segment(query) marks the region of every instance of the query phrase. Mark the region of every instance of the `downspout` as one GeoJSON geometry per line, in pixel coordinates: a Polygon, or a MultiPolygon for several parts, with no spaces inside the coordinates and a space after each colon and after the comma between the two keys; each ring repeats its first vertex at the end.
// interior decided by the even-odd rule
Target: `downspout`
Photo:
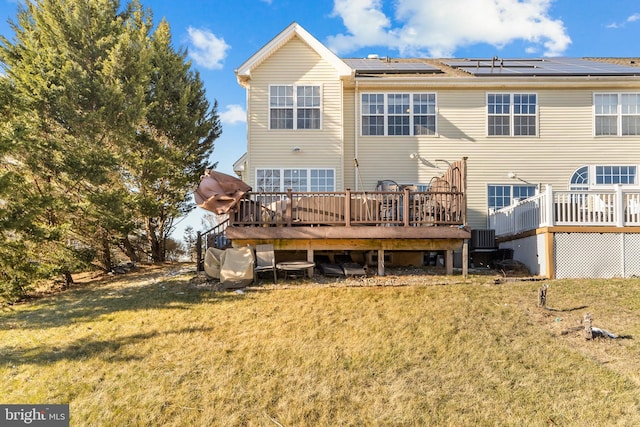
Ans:
{"type": "Polygon", "coordinates": [[[245,94],[246,116],[246,137],[247,157],[245,161],[245,167],[244,178],[246,183],[253,182],[253,188],[257,187],[255,180],[254,174],[250,168],[251,165],[252,167],[250,146],[251,136],[251,126],[250,115],[251,117],[250,108],[250,86],[246,88],[245,94]]]}
{"type": "Polygon", "coordinates": [[[342,185],[342,188],[345,189],[346,174],[345,171],[345,140],[346,134],[344,129],[345,121],[345,103],[344,99],[345,95],[344,80],[340,79],[340,84],[341,88],[340,93],[340,112],[341,110],[340,119],[340,127],[341,131],[340,134],[340,165],[342,185]]]}
{"type": "Polygon", "coordinates": [[[355,82],[354,101],[354,175],[355,191],[359,191],[358,177],[359,175],[358,153],[358,82],[357,78],[355,82]]]}

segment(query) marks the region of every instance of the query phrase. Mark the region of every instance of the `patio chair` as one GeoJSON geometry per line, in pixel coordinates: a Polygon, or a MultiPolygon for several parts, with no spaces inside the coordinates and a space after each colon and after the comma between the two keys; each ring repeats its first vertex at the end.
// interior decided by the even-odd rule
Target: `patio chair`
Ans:
{"type": "Polygon", "coordinates": [[[255,278],[257,279],[259,273],[267,271],[273,271],[273,276],[274,284],[278,283],[277,282],[277,272],[276,268],[274,248],[273,244],[261,244],[256,246],[255,254],[256,256],[256,261],[254,271],[255,278]]]}

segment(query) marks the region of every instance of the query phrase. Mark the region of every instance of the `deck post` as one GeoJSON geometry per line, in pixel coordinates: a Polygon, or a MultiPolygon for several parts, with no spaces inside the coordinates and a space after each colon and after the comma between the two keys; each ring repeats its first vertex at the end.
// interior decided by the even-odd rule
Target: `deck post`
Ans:
{"type": "Polygon", "coordinates": [[[292,205],[293,201],[292,194],[292,190],[290,187],[287,191],[286,212],[286,218],[287,226],[290,227],[292,226],[292,205]]]}
{"type": "MultiPolygon", "coordinates": [[[[308,249],[307,252],[307,261],[312,262],[314,262],[314,250],[312,249],[308,249]]],[[[311,268],[307,269],[307,274],[309,278],[313,278],[314,268],[315,267],[309,267],[311,268]]]]}
{"type": "Polygon", "coordinates": [[[547,184],[545,188],[545,206],[546,210],[545,215],[546,219],[546,223],[540,225],[545,225],[550,227],[554,225],[555,221],[554,216],[555,209],[554,204],[554,200],[552,188],[551,184],[547,184]]]}
{"type": "Polygon", "coordinates": [[[404,187],[403,208],[403,225],[406,227],[410,226],[410,210],[409,212],[410,204],[410,192],[408,187],[404,187]]]}
{"type": "Polygon", "coordinates": [[[344,217],[345,221],[345,226],[350,228],[351,224],[351,191],[348,187],[345,191],[344,217]]]}
{"type": "Polygon", "coordinates": [[[452,275],[453,273],[453,250],[448,249],[450,250],[446,250],[446,256],[445,263],[446,271],[446,275],[452,275]]]}
{"type": "Polygon", "coordinates": [[[625,209],[624,196],[622,192],[622,188],[620,184],[614,184],[615,195],[615,199],[614,197],[615,203],[614,212],[616,215],[615,219],[617,227],[623,227],[625,220],[625,209]]]}
{"type": "Polygon", "coordinates": [[[378,276],[383,276],[385,275],[384,256],[384,249],[378,249],[378,257],[377,261],[378,272],[378,276]]]}
{"type": "Polygon", "coordinates": [[[468,276],[469,253],[469,239],[464,239],[463,241],[462,254],[462,271],[463,277],[465,280],[468,276]]]}

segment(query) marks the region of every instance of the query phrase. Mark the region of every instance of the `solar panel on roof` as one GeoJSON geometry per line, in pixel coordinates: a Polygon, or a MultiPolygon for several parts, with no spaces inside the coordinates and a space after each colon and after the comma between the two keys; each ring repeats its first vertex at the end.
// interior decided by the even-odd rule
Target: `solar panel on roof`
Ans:
{"type": "Polygon", "coordinates": [[[501,75],[510,76],[561,76],[565,75],[580,76],[593,76],[640,75],[640,68],[636,67],[587,60],[576,58],[523,59],[495,59],[479,59],[453,60],[443,61],[446,65],[463,70],[473,75],[480,76],[501,75]]]}
{"type": "Polygon", "coordinates": [[[390,74],[409,73],[423,73],[427,72],[432,73],[438,73],[442,72],[439,68],[423,62],[405,62],[389,61],[382,59],[344,59],[343,61],[356,70],[356,72],[377,74],[380,73],[390,74]]]}

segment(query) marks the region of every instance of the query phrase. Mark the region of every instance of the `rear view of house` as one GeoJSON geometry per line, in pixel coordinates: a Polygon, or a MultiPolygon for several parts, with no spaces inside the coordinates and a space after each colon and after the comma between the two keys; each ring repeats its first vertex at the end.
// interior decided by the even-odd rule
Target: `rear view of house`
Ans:
{"type": "MultiPolygon", "coordinates": [[[[339,58],[298,24],[294,22],[235,70],[239,84],[247,90],[247,153],[234,164],[237,172],[253,189],[253,206],[226,231],[237,244],[275,243],[277,250],[305,250],[309,259],[322,250],[373,252],[379,259],[387,251],[446,251],[450,267],[453,252],[461,253],[462,268],[484,249],[492,250],[501,245],[512,250],[536,274],[558,277],[558,265],[581,257],[579,250],[566,254],[565,233],[585,233],[576,243],[589,242],[589,233],[610,233],[615,241],[621,234],[634,241],[637,224],[623,216],[632,213],[633,191],[640,191],[637,172],[640,159],[640,71],[634,59],[531,58],[527,59],[489,58],[438,59],[381,57],[339,58]],[[509,228],[503,224],[516,216],[504,212],[533,197],[550,201],[528,207],[527,226],[509,228]],[[488,229],[499,238],[487,244],[480,241],[467,241],[488,229]],[[565,199],[555,199],[546,192],[567,191],[565,199]],[[604,215],[593,214],[610,206],[604,215]]],[[[578,267],[570,276],[583,274],[578,267]]]]}

